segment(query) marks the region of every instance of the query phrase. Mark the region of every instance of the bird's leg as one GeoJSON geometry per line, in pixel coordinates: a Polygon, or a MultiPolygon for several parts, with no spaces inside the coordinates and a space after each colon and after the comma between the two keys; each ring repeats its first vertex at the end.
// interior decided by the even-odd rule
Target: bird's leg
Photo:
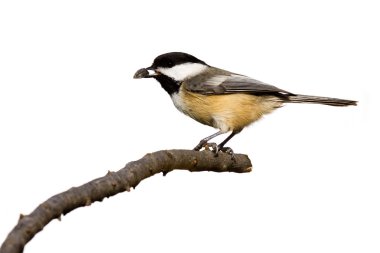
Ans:
{"type": "MultiPolygon", "coordinates": [[[[221,131],[218,131],[218,132],[211,135],[201,140],[199,143],[193,150],[198,151],[203,148],[207,143],[208,145],[208,141],[214,138],[219,135],[225,133],[221,131]]],[[[211,144],[210,146],[212,146],[211,144]]]]}
{"type": "Polygon", "coordinates": [[[234,136],[241,131],[241,130],[239,131],[234,131],[223,141],[218,145],[217,146],[214,150],[215,154],[215,156],[217,156],[219,151],[221,151],[231,155],[231,159],[234,160],[235,160],[235,158],[234,153],[232,149],[228,147],[224,147],[225,144],[234,136]]]}
{"type": "Polygon", "coordinates": [[[218,146],[219,149],[222,149],[227,142],[233,137],[241,131],[233,131],[225,140],[221,142],[218,146]]]}

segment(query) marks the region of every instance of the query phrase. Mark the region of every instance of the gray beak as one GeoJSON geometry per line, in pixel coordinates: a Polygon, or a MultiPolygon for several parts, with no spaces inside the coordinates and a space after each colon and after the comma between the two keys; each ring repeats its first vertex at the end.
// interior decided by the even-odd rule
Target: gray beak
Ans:
{"type": "Polygon", "coordinates": [[[133,78],[136,79],[147,78],[151,78],[157,75],[158,75],[154,70],[152,67],[147,67],[149,68],[142,68],[137,71],[134,75],[133,78]]]}

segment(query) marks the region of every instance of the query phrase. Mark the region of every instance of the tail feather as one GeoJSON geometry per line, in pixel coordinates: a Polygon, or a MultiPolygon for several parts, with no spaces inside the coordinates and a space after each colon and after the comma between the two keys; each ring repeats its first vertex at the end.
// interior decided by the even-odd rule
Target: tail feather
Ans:
{"type": "Polygon", "coordinates": [[[287,98],[289,99],[283,102],[296,103],[305,103],[322,104],[332,106],[348,106],[352,105],[356,106],[357,105],[357,101],[349,100],[334,98],[315,96],[303,95],[292,95],[287,98]]]}

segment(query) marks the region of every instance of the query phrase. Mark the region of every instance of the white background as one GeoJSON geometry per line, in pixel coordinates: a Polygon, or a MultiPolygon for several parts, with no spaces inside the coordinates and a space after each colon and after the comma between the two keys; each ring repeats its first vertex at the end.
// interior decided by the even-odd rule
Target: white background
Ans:
{"type": "Polygon", "coordinates": [[[53,195],[106,174],[107,170],[118,170],[128,161],[140,159],[145,153],[164,149],[193,148],[200,139],[216,131],[178,113],[167,95],[154,80],[135,80],[131,78],[137,69],[149,66],[157,55],[171,51],[184,51],[192,54],[212,65],[250,76],[292,92],[360,100],[358,107],[339,108],[317,105],[287,105],[246,129],[228,144],[237,152],[249,154],[254,166],[253,172],[248,174],[171,172],[167,177],[157,175],[144,181],[134,190],[74,211],[58,221],[54,220],[27,245],[25,252],[290,252],[380,252],[380,227],[379,106],[378,97],[380,57],[379,10],[374,1],[217,1],[187,2],[171,1],[4,1],[0,1],[0,242],[16,223],[20,213],[28,214],[40,203],[53,195]]]}

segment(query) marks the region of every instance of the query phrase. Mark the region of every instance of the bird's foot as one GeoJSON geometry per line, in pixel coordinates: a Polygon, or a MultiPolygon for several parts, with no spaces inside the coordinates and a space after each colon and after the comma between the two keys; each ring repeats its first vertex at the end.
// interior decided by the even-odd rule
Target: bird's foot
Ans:
{"type": "Polygon", "coordinates": [[[196,147],[192,150],[197,151],[199,151],[208,143],[202,140],[195,146],[196,147]]]}
{"type": "Polygon", "coordinates": [[[215,143],[209,143],[205,141],[200,141],[199,144],[192,150],[199,151],[203,148],[206,150],[210,150],[211,147],[211,150],[215,150],[217,146],[217,144],[215,143]]]}
{"type": "Polygon", "coordinates": [[[215,157],[217,157],[219,152],[223,152],[228,154],[231,155],[231,160],[237,161],[236,160],[233,150],[229,147],[221,147],[215,143],[202,142],[202,141],[192,150],[199,151],[203,148],[205,149],[203,150],[211,151],[214,153],[215,157]]]}
{"type": "Polygon", "coordinates": [[[215,143],[206,143],[204,146],[205,150],[216,152],[214,151],[218,149],[218,145],[215,143]]]}
{"type": "Polygon", "coordinates": [[[215,146],[217,147],[213,149],[213,151],[215,154],[215,156],[218,156],[218,151],[223,152],[230,155],[231,156],[231,160],[236,161],[236,159],[235,155],[233,151],[230,147],[221,147],[218,145],[219,146],[215,146]]]}

